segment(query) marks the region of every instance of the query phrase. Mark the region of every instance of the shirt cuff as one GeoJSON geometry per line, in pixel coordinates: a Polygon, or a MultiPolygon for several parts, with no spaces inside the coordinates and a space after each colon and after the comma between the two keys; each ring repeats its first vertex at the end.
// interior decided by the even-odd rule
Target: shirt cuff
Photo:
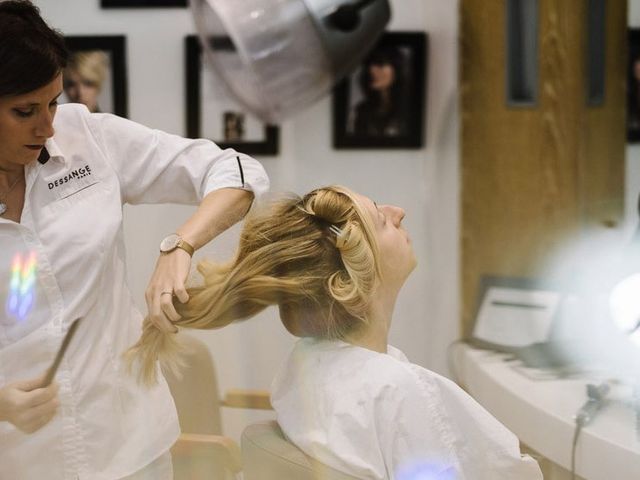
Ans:
{"type": "Polygon", "coordinates": [[[203,197],[216,190],[223,188],[235,188],[253,192],[255,199],[268,191],[269,187],[269,179],[262,165],[256,160],[246,155],[235,153],[225,158],[220,160],[213,165],[210,170],[204,185],[203,193],[203,197]]]}

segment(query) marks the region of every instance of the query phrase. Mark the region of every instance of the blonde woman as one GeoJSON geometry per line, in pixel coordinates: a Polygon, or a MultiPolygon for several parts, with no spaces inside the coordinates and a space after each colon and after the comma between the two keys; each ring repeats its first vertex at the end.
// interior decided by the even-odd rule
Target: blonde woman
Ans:
{"type": "Polygon", "coordinates": [[[109,59],[107,54],[102,51],[96,50],[94,51],[82,51],[76,52],[70,56],[68,65],[64,72],[64,90],[70,102],[84,104],[93,113],[100,112],[98,100],[108,73],[109,73],[109,59]]]}
{"type": "MultiPolygon", "coordinates": [[[[283,324],[293,334],[301,337],[273,383],[272,400],[280,425],[288,438],[308,455],[338,470],[365,479],[421,478],[490,480],[543,478],[535,460],[520,455],[518,439],[454,383],[422,367],[409,362],[402,352],[386,343],[397,294],[416,264],[411,242],[401,223],[405,214],[400,207],[375,204],[372,200],[342,187],[332,186],[312,191],[302,198],[294,197],[278,200],[246,219],[236,257],[226,265],[206,263],[199,266],[205,285],[189,290],[190,302],[176,306],[183,318],[176,324],[190,328],[219,328],[235,320],[248,318],[270,305],[278,305],[283,324]]],[[[149,323],[134,352],[145,360],[145,378],[153,380],[155,358],[168,359],[175,352],[176,336],[163,334],[149,323]]]]}

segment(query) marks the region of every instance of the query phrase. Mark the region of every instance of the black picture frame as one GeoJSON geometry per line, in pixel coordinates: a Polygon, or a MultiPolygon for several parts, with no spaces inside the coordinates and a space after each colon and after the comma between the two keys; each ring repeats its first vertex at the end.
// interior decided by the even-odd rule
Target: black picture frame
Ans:
{"type": "MultiPolygon", "coordinates": [[[[240,152],[255,155],[277,155],[279,150],[279,127],[260,123],[262,127],[259,140],[234,140],[225,139],[223,132],[218,139],[215,135],[206,135],[203,126],[203,97],[202,78],[203,70],[202,48],[197,35],[190,35],[185,38],[186,60],[186,78],[187,136],[191,138],[209,138],[222,148],[232,148],[240,152]]],[[[236,105],[232,111],[220,111],[220,118],[224,118],[225,123],[228,117],[232,121],[243,121],[251,117],[253,123],[259,122],[242,108],[236,105]]],[[[227,93],[223,100],[234,102],[227,93]]]]}
{"type": "Polygon", "coordinates": [[[169,7],[174,8],[186,8],[188,0],[101,0],[101,7],[104,8],[165,8],[169,7]]]}
{"type": "Polygon", "coordinates": [[[418,149],[424,146],[424,134],[426,102],[428,50],[428,36],[426,32],[386,32],[356,70],[337,85],[333,92],[333,146],[337,149],[367,149],[371,148],[406,149],[418,149]],[[395,92],[389,93],[397,98],[395,111],[376,118],[372,113],[378,110],[373,92],[367,97],[365,82],[368,80],[364,68],[367,63],[377,64],[381,61],[394,68],[395,92]],[[398,71],[402,72],[399,78],[398,71]]]}
{"type": "MultiPolygon", "coordinates": [[[[127,44],[126,37],[122,35],[104,35],[102,36],[65,36],[65,42],[72,56],[78,52],[92,52],[97,51],[105,53],[108,59],[108,67],[110,71],[108,78],[108,84],[111,90],[109,97],[111,100],[108,105],[101,105],[100,112],[112,113],[122,117],[128,117],[128,87],[126,63],[126,54],[127,44]]],[[[67,94],[67,86],[65,81],[65,94],[67,94]]]]}
{"type": "Polygon", "coordinates": [[[633,28],[628,30],[628,51],[629,53],[627,79],[628,77],[627,100],[627,113],[626,117],[627,131],[627,139],[629,143],[636,143],[640,142],[640,28],[633,28]],[[637,64],[638,74],[634,73],[634,65],[637,64]]]}

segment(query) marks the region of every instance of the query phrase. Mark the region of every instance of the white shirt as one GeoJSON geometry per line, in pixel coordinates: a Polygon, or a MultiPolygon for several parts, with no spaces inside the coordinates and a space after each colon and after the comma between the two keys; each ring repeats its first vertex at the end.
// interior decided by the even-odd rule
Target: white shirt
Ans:
{"type": "Polygon", "coordinates": [[[49,367],[70,323],[79,316],[82,320],[57,375],[61,406],[54,420],[37,432],[27,436],[7,422],[0,422],[0,478],[5,479],[117,479],[138,471],[171,447],[180,432],[174,405],[164,378],[156,387],[147,390],[136,385],[135,379],[124,371],[121,354],[139,338],[142,317],[133,304],[126,277],[122,222],[122,204],[175,202],[196,205],[207,193],[226,186],[251,190],[258,196],[268,188],[268,178],[258,162],[232,150],[222,150],[210,141],[187,139],[157,131],[109,114],[90,114],[83,105],[64,105],[59,107],[54,123],[56,134],[45,145],[51,158],[43,164],[35,161],[25,168],[26,188],[25,201],[20,225],[0,218],[0,335],[0,385],[39,376],[49,367]],[[33,254],[36,275],[29,275],[29,260],[33,254]],[[26,275],[19,275],[19,264],[26,275]]]}
{"type": "Polygon", "coordinates": [[[453,382],[424,368],[409,362],[402,352],[390,345],[386,355],[342,342],[307,338],[298,341],[289,357],[275,378],[272,387],[272,402],[277,414],[278,422],[286,436],[306,454],[335,469],[359,478],[378,479],[437,478],[443,480],[542,480],[542,474],[536,462],[528,456],[521,456],[517,438],[453,382]]]}

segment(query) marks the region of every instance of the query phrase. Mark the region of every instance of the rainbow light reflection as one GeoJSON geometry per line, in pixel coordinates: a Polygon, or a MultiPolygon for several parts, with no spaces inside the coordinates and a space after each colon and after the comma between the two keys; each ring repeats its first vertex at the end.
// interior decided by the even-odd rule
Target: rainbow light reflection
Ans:
{"type": "Polygon", "coordinates": [[[32,252],[24,256],[20,253],[16,253],[12,260],[9,293],[6,304],[6,309],[9,316],[15,317],[20,321],[24,321],[33,306],[35,297],[35,291],[37,263],[36,252],[32,252]]]}

